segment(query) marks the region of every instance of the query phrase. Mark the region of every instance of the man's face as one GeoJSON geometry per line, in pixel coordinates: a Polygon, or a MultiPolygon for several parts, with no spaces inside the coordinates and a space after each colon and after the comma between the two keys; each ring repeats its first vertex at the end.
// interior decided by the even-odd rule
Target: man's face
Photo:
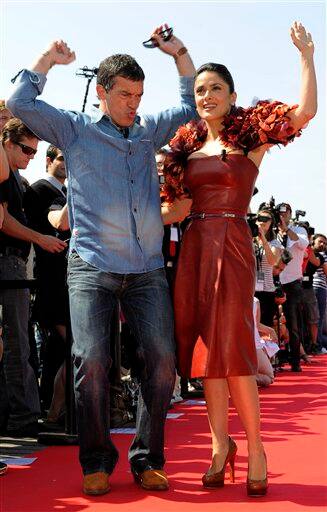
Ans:
{"type": "Polygon", "coordinates": [[[65,163],[63,155],[61,151],[59,151],[56,157],[51,162],[51,160],[48,156],[46,160],[47,162],[47,172],[48,174],[53,176],[59,180],[65,180],[66,178],[66,172],[65,163]]]}
{"type": "Polygon", "coordinates": [[[5,109],[0,110],[0,130],[1,132],[3,128],[6,123],[13,117],[9,110],[5,108],[5,109]]]}
{"type": "Polygon", "coordinates": [[[102,85],[97,85],[97,90],[98,96],[101,102],[100,105],[101,110],[110,116],[114,123],[122,127],[130,127],[134,122],[143,93],[143,81],[132,81],[122,77],[118,76],[115,79],[113,86],[107,93],[102,85]]]}
{"type": "Polygon", "coordinates": [[[9,166],[14,172],[18,169],[26,169],[31,159],[33,159],[35,154],[37,150],[39,140],[35,137],[27,138],[29,137],[22,137],[18,144],[7,140],[4,144],[5,151],[7,155],[9,166]]]}
{"type": "Polygon", "coordinates": [[[165,156],[166,155],[158,153],[160,154],[156,154],[155,157],[158,174],[159,176],[163,175],[163,169],[165,160],[165,156]]]}
{"type": "Polygon", "coordinates": [[[318,236],[314,241],[313,247],[315,251],[322,252],[326,250],[326,242],[327,242],[326,238],[318,236]]]}

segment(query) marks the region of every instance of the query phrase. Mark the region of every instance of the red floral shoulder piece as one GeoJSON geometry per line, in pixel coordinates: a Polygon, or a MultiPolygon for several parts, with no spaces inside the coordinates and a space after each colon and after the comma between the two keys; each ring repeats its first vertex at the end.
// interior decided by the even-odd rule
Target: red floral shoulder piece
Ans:
{"type": "MultiPolygon", "coordinates": [[[[264,144],[279,144],[286,145],[296,137],[301,135],[301,130],[294,133],[287,113],[297,108],[297,104],[290,106],[277,101],[262,100],[258,102],[255,106],[245,109],[241,107],[233,107],[231,112],[225,116],[223,122],[224,128],[219,134],[221,142],[227,147],[242,150],[246,153],[264,144]]],[[[179,128],[169,144],[171,150],[166,157],[164,167],[165,182],[162,192],[165,201],[171,203],[177,198],[189,195],[184,186],[184,173],[189,155],[202,147],[207,135],[207,128],[203,121],[192,121],[179,128]]]]}
{"type": "Polygon", "coordinates": [[[201,121],[191,121],[185,125],[181,125],[175,135],[169,142],[170,152],[166,155],[165,159],[163,172],[165,177],[165,181],[161,192],[163,200],[168,203],[172,203],[175,198],[190,197],[188,192],[184,187],[184,172],[186,167],[188,155],[201,148],[205,140],[207,133],[206,125],[201,121]]]}
{"type": "Polygon", "coordinates": [[[220,138],[223,144],[229,147],[245,150],[248,152],[255,149],[264,144],[280,144],[285,145],[294,140],[295,136],[301,136],[301,130],[295,133],[291,125],[287,113],[297,108],[297,105],[290,106],[277,101],[272,102],[265,100],[257,102],[256,106],[245,109],[240,107],[233,108],[231,113],[225,116],[223,124],[224,128],[220,133],[220,138]]]}

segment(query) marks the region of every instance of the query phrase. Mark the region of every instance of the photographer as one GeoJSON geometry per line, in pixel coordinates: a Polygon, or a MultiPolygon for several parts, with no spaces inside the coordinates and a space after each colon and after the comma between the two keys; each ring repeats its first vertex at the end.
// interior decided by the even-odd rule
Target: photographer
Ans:
{"type": "MultiPolygon", "coordinates": [[[[319,253],[316,255],[313,249],[312,242],[305,250],[302,268],[303,270],[303,279],[302,283],[303,289],[303,316],[305,324],[304,327],[304,338],[306,342],[305,348],[308,353],[315,353],[318,351],[317,342],[319,315],[318,303],[313,286],[313,278],[316,271],[320,266],[324,264],[324,257],[319,253]]],[[[301,356],[308,363],[308,356],[305,354],[301,356]]],[[[303,227],[307,230],[309,238],[309,233],[305,223],[302,223],[303,227]]]]}
{"type": "Polygon", "coordinates": [[[302,265],[304,252],[309,243],[306,230],[302,227],[290,224],[292,209],[288,203],[281,203],[276,208],[278,215],[278,238],[282,244],[292,255],[292,259],[286,267],[280,274],[280,280],[287,298],[284,308],[285,315],[290,336],[290,363],[292,372],[301,372],[300,358],[302,311],[303,296],[302,279],[302,265]]]}
{"type": "Polygon", "coordinates": [[[279,259],[283,248],[281,244],[276,238],[274,232],[274,220],[273,213],[269,207],[263,207],[259,209],[257,216],[258,236],[254,238],[254,243],[256,259],[256,267],[257,271],[256,276],[255,295],[260,301],[261,316],[260,321],[266,325],[272,327],[274,314],[276,308],[275,303],[275,285],[273,279],[273,267],[279,259]]]}
{"type": "Polygon", "coordinates": [[[319,311],[319,318],[317,344],[318,353],[327,353],[327,337],[323,333],[323,328],[326,311],[327,295],[327,282],[326,278],[327,272],[327,257],[326,253],[327,243],[327,239],[325,235],[321,234],[315,234],[312,239],[313,249],[315,256],[321,258],[322,263],[318,268],[313,277],[313,286],[317,299],[319,311]]]}

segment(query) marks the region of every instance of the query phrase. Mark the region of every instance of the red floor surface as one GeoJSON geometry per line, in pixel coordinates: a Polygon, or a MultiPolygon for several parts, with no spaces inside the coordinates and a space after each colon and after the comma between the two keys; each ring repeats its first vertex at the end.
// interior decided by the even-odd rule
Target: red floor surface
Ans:
{"type": "Polygon", "coordinates": [[[244,433],[233,408],[230,417],[230,431],[239,447],[236,464],[236,480],[234,484],[226,483],[225,488],[209,491],[201,488],[201,477],[208,467],[210,455],[210,439],[204,405],[181,404],[172,411],[184,414],[177,419],[168,419],[167,424],[167,460],[166,469],[170,477],[170,490],[166,492],[148,493],[138,488],[132,481],[127,462],[127,451],[131,435],[115,435],[114,439],[120,452],[120,460],[111,480],[112,490],[108,495],[92,498],[84,496],[81,491],[81,473],[77,459],[77,447],[50,447],[36,454],[38,458],[30,467],[10,467],[8,474],[0,478],[1,493],[0,512],[105,512],[145,512],[149,511],[226,512],[278,511],[282,512],[326,510],[327,500],[326,484],[327,478],[326,410],[324,393],[326,388],[327,366],[327,355],[314,359],[315,365],[304,367],[303,374],[292,374],[286,371],[278,375],[275,384],[266,390],[261,390],[262,431],[268,459],[269,473],[269,494],[263,498],[247,498],[245,487],[247,459],[244,433]]]}

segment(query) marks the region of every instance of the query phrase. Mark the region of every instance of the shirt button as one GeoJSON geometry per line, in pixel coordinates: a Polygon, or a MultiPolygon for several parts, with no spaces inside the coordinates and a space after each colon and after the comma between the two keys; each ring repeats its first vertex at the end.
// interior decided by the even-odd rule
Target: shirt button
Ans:
{"type": "Polygon", "coordinates": [[[133,154],[131,153],[133,152],[129,151],[129,155],[133,154]]]}
{"type": "Polygon", "coordinates": [[[133,178],[131,181],[132,185],[134,182],[133,178]]]}

